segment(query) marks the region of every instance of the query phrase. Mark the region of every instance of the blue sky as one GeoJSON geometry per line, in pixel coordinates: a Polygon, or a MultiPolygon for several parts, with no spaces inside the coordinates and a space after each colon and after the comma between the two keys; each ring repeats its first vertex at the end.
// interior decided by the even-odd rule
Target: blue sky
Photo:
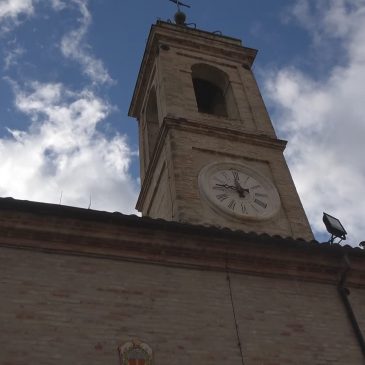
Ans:
{"type": "MultiPolygon", "coordinates": [[[[126,116],[150,27],[158,18],[165,20],[173,17],[175,6],[167,0],[146,1],[106,0],[0,0],[0,196],[11,196],[15,198],[87,207],[95,209],[133,213],[139,187],[137,123],[126,116]]],[[[207,31],[220,31],[224,34],[242,39],[245,46],[260,49],[254,70],[279,137],[289,140],[286,156],[298,190],[316,236],[320,241],[327,238],[322,221],[322,211],[339,217],[350,234],[349,241],[354,245],[365,239],[364,217],[365,207],[365,172],[363,139],[365,134],[365,0],[257,0],[253,2],[234,0],[219,2],[185,0],[193,7],[186,10],[188,21],[207,31]]]]}

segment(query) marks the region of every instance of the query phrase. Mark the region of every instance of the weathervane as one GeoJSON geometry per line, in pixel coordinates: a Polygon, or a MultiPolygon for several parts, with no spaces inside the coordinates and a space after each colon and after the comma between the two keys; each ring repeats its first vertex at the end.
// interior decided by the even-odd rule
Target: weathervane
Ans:
{"type": "Polygon", "coordinates": [[[175,14],[174,18],[177,25],[185,25],[186,16],[184,12],[182,12],[180,7],[185,7],[190,8],[190,5],[185,4],[178,0],[168,0],[171,2],[175,3],[177,6],[177,11],[175,14]]]}

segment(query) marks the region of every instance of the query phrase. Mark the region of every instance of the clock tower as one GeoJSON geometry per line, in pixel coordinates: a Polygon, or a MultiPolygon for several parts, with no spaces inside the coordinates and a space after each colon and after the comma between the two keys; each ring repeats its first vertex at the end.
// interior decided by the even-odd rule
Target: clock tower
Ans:
{"type": "Polygon", "coordinates": [[[283,155],[286,142],[277,138],[251,69],[257,51],[243,46],[240,40],[184,26],[159,21],[151,28],[131,104],[129,114],[138,120],[139,126],[141,189],[136,208],[145,216],[202,225],[210,225],[237,230],[313,240],[313,235],[283,155]]]}

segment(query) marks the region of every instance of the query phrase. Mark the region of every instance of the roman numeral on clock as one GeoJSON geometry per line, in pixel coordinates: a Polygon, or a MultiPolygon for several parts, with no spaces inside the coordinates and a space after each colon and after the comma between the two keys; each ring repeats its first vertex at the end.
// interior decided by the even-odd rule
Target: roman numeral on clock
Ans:
{"type": "Polygon", "coordinates": [[[239,180],[239,175],[237,171],[233,170],[232,169],[232,173],[234,180],[238,180],[237,181],[239,180]]]}
{"type": "Polygon", "coordinates": [[[228,205],[229,208],[233,210],[235,210],[236,202],[233,200],[232,199],[228,205]]]}
{"type": "Polygon", "coordinates": [[[267,205],[267,203],[265,203],[258,199],[255,199],[254,202],[255,203],[260,206],[264,209],[266,209],[267,205]]]}
{"type": "Polygon", "coordinates": [[[221,186],[213,186],[213,190],[225,191],[225,188],[221,186]]]}
{"type": "Polygon", "coordinates": [[[219,194],[215,196],[217,197],[216,198],[221,201],[223,202],[225,200],[229,198],[227,194],[219,194]]]}

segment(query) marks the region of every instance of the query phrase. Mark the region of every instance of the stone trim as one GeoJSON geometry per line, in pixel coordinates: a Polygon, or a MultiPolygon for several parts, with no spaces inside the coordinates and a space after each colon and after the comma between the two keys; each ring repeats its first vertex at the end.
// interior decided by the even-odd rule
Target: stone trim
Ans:
{"type": "Polygon", "coordinates": [[[244,274],[274,277],[282,277],[299,280],[332,283],[337,283],[344,255],[347,254],[351,263],[351,274],[347,280],[351,286],[365,287],[365,254],[363,250],[303,241],[265,235],[250,234],[218,228],[197,226],[122,215],[47,204],[13,201],[15,211],[3,209],[2,204],[7,199],[0,199],[0,246],[4,248],[33,250],[46,253],[87,256],[104,259],[122,260],[203,270],[228,271],[244,274]],[[22,203],[29,211],[21,211],[22,203]],[[70,214],[59,214],[63,211],[70,214]]]}
{"type": "Polygon", "coordinates": [[[266,135],[248,133],[236,130],[231,130],[214,126],[195,120],[190,120],[179,118],[174,118],[170,117],[164,119],[158,135],[155,149],[147,170],[145,174],[140,193],[136,204],[136,208],[138,211],[142,211],[143,204],[148,192],[153,177],[155,173],[157,164],[160,158],[161,153],[165,145],[165,141],[169,130],[172,129],[188,131],[192,133],[210,136],[214,135],[227,140],[236,141],[246,144],[255,145],[282,151],[285,149],[287,142],[276,138],[272,138],[266,135]]]}

